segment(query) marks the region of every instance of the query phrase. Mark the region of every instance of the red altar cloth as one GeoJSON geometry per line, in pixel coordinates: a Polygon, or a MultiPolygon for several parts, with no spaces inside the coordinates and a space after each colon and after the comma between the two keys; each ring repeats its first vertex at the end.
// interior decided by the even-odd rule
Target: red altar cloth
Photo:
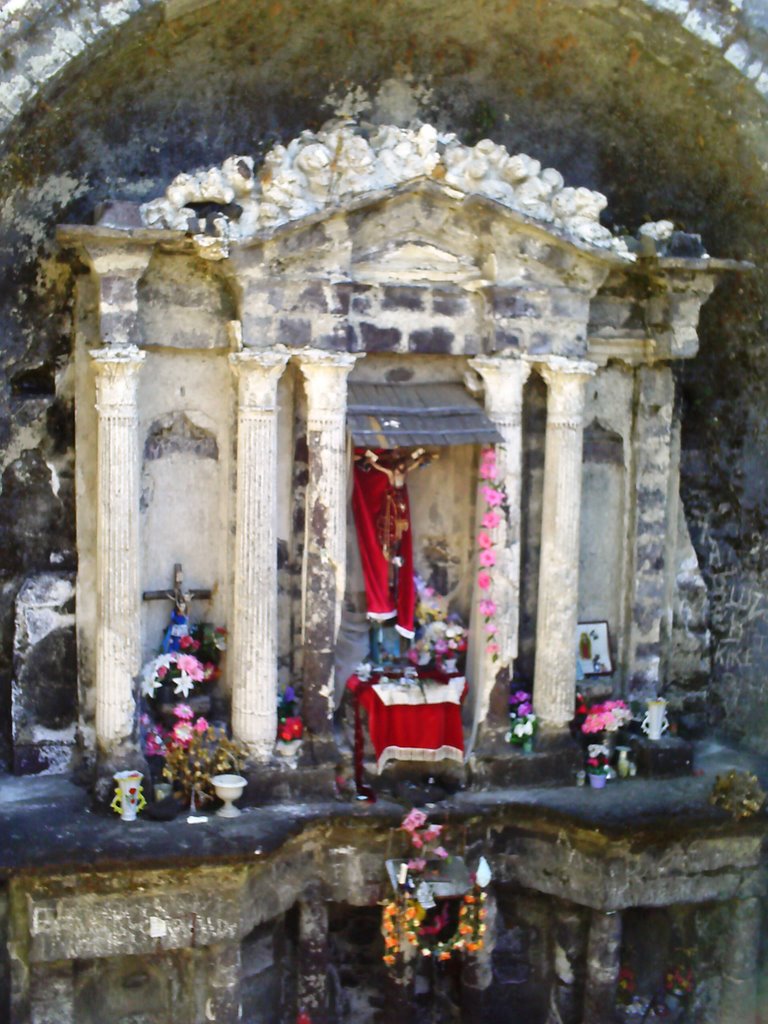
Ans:
{"type": "Polygon", "coordinates": [[[388,760],[435,761],[445,759],[463,762],[463,732],[461,720],[461,706],[468,688],[464,677],[453,677],[446,682],[422,681],[423,688],[413,684],[407,687],[380,686],[378,675],[365,682],[353,675],[346,683],[357,704],[367,711],[369,732],[377,760],[377,769],[380,773],[388,760]]]}

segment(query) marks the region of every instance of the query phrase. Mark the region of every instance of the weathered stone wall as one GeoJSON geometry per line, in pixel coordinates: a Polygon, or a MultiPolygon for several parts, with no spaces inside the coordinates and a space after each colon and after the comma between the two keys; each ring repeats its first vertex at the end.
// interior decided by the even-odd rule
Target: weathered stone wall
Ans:
{"type": "MultiPolygon", "coordinates": [[[[261,153],[277,138],[287,139],[328,116],[321,97],[362,81],[373,94],[395,68],[415,84],[415,94],[388,85],[378,105],[382,121],[418,112],[470,142],[487,135],[557,166],[569,182],[604,190],[615,222],[633,228],[649,217],[669,216],[685,229],[702,232],[709,252],[764,261],[767,233],[761,199],[768,142],[764,130],[766,17],[762,5],[676,2],[509,5],[487,1],[481,11],[455,0],[439,11],[416,0],[402,5],[194,3],[52,3],[7,4],[1,13],[5,78],[0,89],[0,115],[4,125],[0,189],[4,213],[0,247],[4,389],[0,395],[0,437],[3,441],[0,546],[4,594],[0,651],[0,759],[9,756],[13,599],[29,572],[75,569],[70,348],[73,282],[52,241],[56,222],[85,220],[97,203],[108,198],[145,199],[159,193],[178,170],[212,163],[235,151],[261,153]]],[[[750,278],[725,284],[704,314],[702,353],[683,373],[683,502],[710,592],[714,662],[709,704],[722,727],[757,744],[766,733],[761,687],[768,661],[764,632],[765,548],[761,540],[766,512],[764,351],[761,346],[766,286],[760,271],[750,278]]]]}

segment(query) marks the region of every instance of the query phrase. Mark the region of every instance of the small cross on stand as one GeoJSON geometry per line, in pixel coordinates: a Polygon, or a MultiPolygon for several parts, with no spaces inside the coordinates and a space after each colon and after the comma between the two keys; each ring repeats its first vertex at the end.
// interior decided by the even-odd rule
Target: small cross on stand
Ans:
{"type": "Polygon", "coordinates": [[[189,634],[188,608],[191,601],[197,599],[209,599],[213,596],[211,589],[183,589],[183,571],[181,563],[176,563],[174,567],[173,584],[173,590],[143,591],[142,597],[144,601],[163,600],[169,600],[173,602],[174,608],[171,614],[171,624],[166,634],[163,645],[164,654],[172,650],[178,650],[181,638],[189,634]]]}

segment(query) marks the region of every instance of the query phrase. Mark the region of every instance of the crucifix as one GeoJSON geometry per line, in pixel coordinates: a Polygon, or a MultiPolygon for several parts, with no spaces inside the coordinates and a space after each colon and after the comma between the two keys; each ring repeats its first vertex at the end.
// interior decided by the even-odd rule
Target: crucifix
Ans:
{"type": "Polygon", "coordinates": [[[189,634],[188,608],[191,601],[197,599],[210,599],[213,592],[209,589],[183,589],[183,571],[181,563],[174,564],[173,590],[144,591],[142,595],[143,600],[147,601],[158,600],[171,600],[174,605],[171,615],[171,622],[165,635],[163,643],[163,653],[179,650],[181,638],[189,634]]]}

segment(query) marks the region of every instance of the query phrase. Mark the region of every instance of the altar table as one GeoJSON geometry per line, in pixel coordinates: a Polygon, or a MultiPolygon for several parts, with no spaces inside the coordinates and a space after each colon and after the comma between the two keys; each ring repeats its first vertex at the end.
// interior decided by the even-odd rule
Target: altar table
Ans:
{"type": "Polygon", "coordinates": [[[367,714],[369,732],[377,760],[377,770],[379,774],[389,760],[437,761],[447,759],[463,763],[463,732],[461,718],[461,705],[468,689],[464,676],[444,677],[444,681],[429,679],[407,683],[400,680],[385,682],[376,674],[364,682],[354,675],[346,682],[355,702],[356,753],[362,754],[362,737],[359,708],[364,708],[367,714]]]}

